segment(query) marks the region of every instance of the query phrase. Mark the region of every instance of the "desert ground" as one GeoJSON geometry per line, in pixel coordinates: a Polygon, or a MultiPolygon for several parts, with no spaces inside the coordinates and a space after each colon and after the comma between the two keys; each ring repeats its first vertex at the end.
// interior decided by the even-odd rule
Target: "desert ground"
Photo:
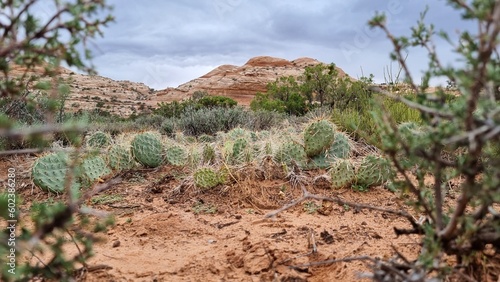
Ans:
{"type": "MultiPolygon", "coordinates": [[[[307,200],[270,218],[265,216],[302,196],[301,188],[286,180],[263,180],[246,168],[241,168],[242,177],[232,183],[203,192],[178,180],[187,171],[167,166],[154,169],[135,169],[122,174],[120,183],[95,196],[86,203],[89,207],[114,215],[115,222],[94,246],[95,255],[78,274],[81,281],[352,281],[362,279],[364,273],[370,270],[370,262],[361,260],[333,262],[328,261],[369,256],[375,258],[392,258],[396,249],[410,259],[414,259],[419,252],[419,238],[415,236],[395,236],[393,227],[405,228],[410,226],[405,220],[389,213],[355,208],[325,201],[307,200]]],[[[301,176],[306,189],[312,193],[360,204],[365,204],[393,210],[410,209],[397,195],[382,187],[375,187],[366,192],[361,192],[350,189],[332,190],[312,180],[325,171],[302,171],[301,176]]],[[[0,162],[4,171],[9,167],[17,167],[18,192],[24,200],[21,209],[23,216],[27,217],[34,202],[54,201],[65,196],[45,193],[31,183],[29,170],[34,156],[3,158],[0,162]]],[[[25,256],[23,259],[36,263],[38,258],[25,256]]],[[[68,255],[76,254],[77,249],[68,250],[68,255]]]]}

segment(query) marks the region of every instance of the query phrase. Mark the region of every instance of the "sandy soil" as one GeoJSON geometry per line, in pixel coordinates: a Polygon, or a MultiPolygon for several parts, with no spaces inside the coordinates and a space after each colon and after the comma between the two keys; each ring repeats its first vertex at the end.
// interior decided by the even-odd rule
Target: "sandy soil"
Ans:
{"type": "MultiPolygon", "coordinates": [[[[240,179],[227,186],[221,186],[203,193],[191,186],[180,186],[180,181],[185,175],[185,171],[162,167],[156,170],[137,170],[124,175],[122,182],[90,200],[87,204],[96,209],[114,214],[116,222],[94,247],[95,255],[88,263],[89,269],[82,277],[82,281],[351,281],[360,279],[359,274],[370,270],[363,261],[329,263],[316,266],[311,264],[327,260],[366,256],[388,258],[394,255],[393,246],[412,260],[419,251],[418,237],[396,237],[392,227],[410,227],[403,219],[387,213],[355,209],[326,202],[306,201],[270,219],[265,219],[265,215],[300,197],[303,192],[285,180],[259,180],[251,173],[242,171],[240,179]]],[[[323,172],[303,172],[309,192],[397,210],[406,208],[396,195],[382,187],[376,187],[367,192],[359,192],[348,189],[334,191],[312,184],[311,178],[323,172]]],[[[50,196],[33,185],[28,177],[29,159],[16,158],[2,161],[0,165],[2,169],[12,166],[18,167],[18,191],[24,198],[22,210],[28,214],[31,203],[45,201],[50,196]]]]}

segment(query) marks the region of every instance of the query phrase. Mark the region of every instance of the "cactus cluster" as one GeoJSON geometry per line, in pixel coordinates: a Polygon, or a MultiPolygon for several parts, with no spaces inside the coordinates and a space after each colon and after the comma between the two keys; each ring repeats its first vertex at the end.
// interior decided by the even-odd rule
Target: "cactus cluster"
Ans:
{"type": "MultiPolygon", "coordinates": [[[[385,159],[371,155],[364,158],[357,167],[350,159],[353,149],[352,142],[346,134],[336,131],[335,125],[324,119],[310,122],[302,132],[292,126],[273,133],[266,131],[256,133],[238,127],[226,133],[218,133],[216,138],[207,135],[201,136],[196,144],[190,144],[191,138],[177,132],[174,139],[162,136],[157,132],[144,132],[128,138],[112,140],[108,134],[100,131],[91,134],[87,140],[88,147],[107,150],[101,157],[95,151],[77,161],[74,176],[73,187],[87,186],[110,174],[132,168],[137,162],[146,167],[159,167],[164,161],[170,165],[192,169],[194,185],[204,190],[212,188],[224,182],[229,170],[224,173],[213,168],[218,163],[218,158],[223,157],[225,164],[231,166],[255,161],[260,155],[274,160],[280,170],[287,170],[286,166],[296,164],[302,169],[328,169],[333,188],[347,187],[352,184],[367,186],[378,185],[386,182],[391,173],[391,167],[385,159]],[[222,149],[220,154],[216,153],[218,148],[222,149]]],[[[32,170],[34,183],[46,191],[62,192],[68,168],[69,155],[62,153],[48,155],[37,160],[32,170]]],[[[409,131],[414,129],[408,124],[409,131]]]]}
{"type": "Polygon", "coordinates": [[[134,138],[131,145],[132,147],[132,153],[135,159],[140,163],[145,166],[154,168],[160,166],[162,163],[162,155],[163,147],[161,141],[160,136],[152,132],[144,132],[146,133],[137,134],[134,138]]]}

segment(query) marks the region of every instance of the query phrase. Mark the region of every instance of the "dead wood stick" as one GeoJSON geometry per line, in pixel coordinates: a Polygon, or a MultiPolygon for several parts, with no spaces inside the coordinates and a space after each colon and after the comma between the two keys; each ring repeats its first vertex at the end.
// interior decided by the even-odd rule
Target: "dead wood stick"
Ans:
{"type": "Polygon", "coordinates": [[[363,204],[354,203],[346,201],[338,197],[334,198],[321,195],[313,194],[306,190],[306,188],[301,183],[301,188],[303,193],[302,197],[294,200],[290,203],[280,208],[265,215],[265,218],[269,218],[273,217],[282,212],[290,208],[295,206],[308,199],[320,200],[333,202],[339,205],[346,205],[352,207],[352,208],[373,210],[397,215],[406,218],[411,224],[414,228],[418,228],[419,226],[415,220],[412,215],[411,215],[405,211],[400,211],[389,209],[363,204]]]}

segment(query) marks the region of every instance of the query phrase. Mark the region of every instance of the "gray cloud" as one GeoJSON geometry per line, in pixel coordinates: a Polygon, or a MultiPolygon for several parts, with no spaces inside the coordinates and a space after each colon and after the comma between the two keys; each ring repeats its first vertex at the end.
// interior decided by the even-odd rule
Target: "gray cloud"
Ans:
{"type": "MultiPolygon", "coordinates": [[[[105,30],[105,37],[96,41],[94,64],[101,75],[120,80],[124,79],[146,83],[156,89],[178,85],[200,76],[221,64],[232,64],[241,65],[253,56],[268,55],[291,59],[307,56],[329,63],[334,62],[352,76],[360,76],[362,68],[364,74],[374,73],[377,80],[383,81],[383,67],[390,64],[389,55],[391,48],[390,43],[381,32],[367,28],[367,22],[377,11],[387,13],[390,29],[396,34],[409,34],[409,29],[419,17],[419,12],[429,5],[428,19],[438,27],[452,31],[458,28],[470,28],[469,24],[458,26],[460,17],[442,1],[429,0],[415,1],[394,0],[382,1],[355,0],[351,1],[329,0],[287,1],[246,0],[174,1],[145,0],[141,1],[125,0],[110,0],[115,7],[113,12],[117,21],[105,30]]],[[[413,49],[411,55],[412,71],[416,74],[425,66],[419,65],[425,60],[425,53],[413,49]]],[[[454,57],[448,52],[443,55],[448,60],[454,57]]]]}

